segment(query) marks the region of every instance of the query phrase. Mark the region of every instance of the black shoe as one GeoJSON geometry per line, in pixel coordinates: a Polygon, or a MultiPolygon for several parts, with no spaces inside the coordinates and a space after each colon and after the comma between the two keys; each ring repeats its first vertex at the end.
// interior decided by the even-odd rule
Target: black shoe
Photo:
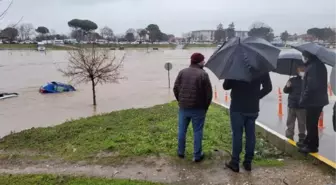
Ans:
{"type": "Polygon", "coordinates": [[[318,149],[316,148],[317,149],[312,149],[306,146],[306,147],[301,148],[300,147],[299,152],[307,154],[310,153],[318,153],[318,149]]]}
{"type": "Polygon", "coordinates": [[[296,146],[300,148],[303,148],[307,146],[308,145],[304,144],[303,140],[301,143],[300,141],[296,143],[296,146]]]}
{"type": "Polygon", "coordinates": [[[179,154],[178,153],[178,157],[181,159],[184,159],[185,157],[185,155],[179,154]]]}
{"type": "Polygon", "coordinates": [[[226,167],[230,169],[234,172],[239,173],[239,165],[238,164],[234,164],[231,160],[230,162],[226,162],[225,165],[226,167]]]}
{"type": "Polygon", "coordinates": [[[245,170],[248,171],[252,171],[252,167],[251,163],[245,163],[244,161],[243,165],[245,170]]]}
{"type": "Polygon", "coordinates": [[[203,161],[205,157],[205,155],[203,153],[199,159],[194,159],[194,162],[198,163],[203,161]]]}

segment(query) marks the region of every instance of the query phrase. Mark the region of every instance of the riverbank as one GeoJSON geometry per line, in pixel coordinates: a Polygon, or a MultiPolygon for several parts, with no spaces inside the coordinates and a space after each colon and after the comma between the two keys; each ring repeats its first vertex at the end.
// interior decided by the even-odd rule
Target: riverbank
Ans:
{"type": "MultiPolygon", "coordinates": [[[[141,48],[146,49],[148,48],[152,50],[154,48],[174,48],[177,46],[174,44],[125,44],[110,44],[100,45],[96,44],[93,46],[100,48],[104,48],[117,49],[121,48],[128,49],[134,49],[141,48]]],[[[34,44],[0,44],[0,50],[36,50],[38,45],[34,44]]],[[[46,49],[49,50],[69,50],[74,49],[78,47],[92,47],[92,44],[72,45],[61,45],[59,46],[55,45],[51,45],[47,44],[49,45],[45,45],[46,49]]]]}
{"type": "MultiPolygon", "coordinates": [[[[187,159],[183,160],[176,158],[177,139],[176,141],[177,113],[178,107],[176,102],[166,104],[160,105],[148,108],[124,110],[87,118],[67,122],[58,126],[45,128],[34,128],[17,133],[13,133],[0,139],[0,173],[13,174],[37,174],[33,177],[42,177],[38,174],[55,174],[108,178],[148,180],[154,182],[180,184],[188,185],[192,184],[196,185],[201,184],[218,183],[243,184],[250,181],[257,182],[252,184],[281,184],[284,180],[290,183],[299,180],[307,185],[319,182],[331,183],[335,177],[330,173],[323,171],[305,161],[293,159],[286,155],[258,136],[256,147],[254,171],[252,177],[246,173],[238,177],[233,174],[228,170],[223,169],[223,161],[230,159],[231,138],[228,113],[224,108],[213,104],[209,109],[206,120],[203,147],[206,157],[204,162],[196,165],[191,161],[193,149],[192,142],[192,131],[188,132],[186,153],[187,159]]],[[[15,175],[4,177],[10,180],[24,178],[28,176],[20,176],[15,175]]]]}
{"type": "Polygon", "coordinates": [[[183,49],[196,48],[215,48],[219,45],[217,44],[186,44],[183,49]]]}
{"type": "MultiPolygon", "coordinates": [[[[37,50],[37,45],[35,44],[0,44],[0,50],[37,50]]],[[[46,49],[49,50],[68,50],[72,48],[65,46],[48,45],[45,45],[46,49]]]]}

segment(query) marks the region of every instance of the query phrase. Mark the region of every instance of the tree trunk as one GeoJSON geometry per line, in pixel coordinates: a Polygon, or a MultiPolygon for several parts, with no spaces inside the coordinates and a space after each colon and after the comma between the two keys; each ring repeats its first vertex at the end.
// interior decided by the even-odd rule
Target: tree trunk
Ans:
{"type": "Polygon", "coordinates": [[[96,93],[94,79],[91,79],[92,86],[93,100],[93,105],[96,106],[96,93]]]}

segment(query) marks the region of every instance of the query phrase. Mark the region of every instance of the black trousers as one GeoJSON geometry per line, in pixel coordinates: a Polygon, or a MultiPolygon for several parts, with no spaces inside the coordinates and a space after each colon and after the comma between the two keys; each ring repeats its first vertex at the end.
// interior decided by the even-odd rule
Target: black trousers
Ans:
{"type": "Polygon", "coordinates": [[[308,148],[311,149],[318,149],[319,145],[319,141],[318,126],[319,118],[321,113],[323,109],[323,107],[308,107],[310,108],[306,108],[306,122],[307,134],[305,140],[304,139],[304,144],[308,145],[308,148]]]}

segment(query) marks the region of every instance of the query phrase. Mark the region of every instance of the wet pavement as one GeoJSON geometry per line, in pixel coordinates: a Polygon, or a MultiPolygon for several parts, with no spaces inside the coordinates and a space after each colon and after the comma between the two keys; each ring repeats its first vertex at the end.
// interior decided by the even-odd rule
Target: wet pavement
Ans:
{"type": "MultiPolygon", "coordinates": [[[[92,97],[90,84],[83,84],[74,86],[79,90],[77,92],[60,94],[41,95],[38,92],[39,87],[49,81],[55,81],[68,82],[57,69],[66,67],[67,63],[67,51],[51,51],[46,54],[37,52],[27,51],[0,51],[0,92],[18,92],[20,96],[15,98],[0,100],[0,137],[7,135],[12,131],[16,132],[33,127],[50,126],[64,122],[66,120],[89,116],[95,114],[134,107],[142,107],[167,102],[174,99],[172,92],[168,88],[167,73],[164,69],[165,62],[170,62],[174,65],[171,73],[172,85],[179,70],[189,65],[189,56],[195,51],[203,53],[208,59],[215,49],[206,49],[199,48],[187,50],[166,50],[152,51],[148,53],[144,50],[134,50],[116,51],[116,55],[120,56],[126,51],[126,57],[122,74],[128,78],[117,84],[97,85],[97,99],[98,105],[95,109],[92,105],[92,97]]],[[[272,93],[262,100],[259,121],[278,132],[284,135],[286,126],[286,96],[283,97],[284,105],[284,116],[281,122],[277,115],[278,100],[277,91],[278,87],[283,87],[288,79],[288,77],[275,74],[272,74],[272,80],[274,88],[272,93]]],[[[320,153],[331,160],[335,161],[335,133],[333,132],[331,118],[332,104],[324,108],[325,114],[324,121],[325,127],[320,133],[320,153]]],[[[224,92],[221,87],[221,82],[209,72],[213,86],[217,87],[219,99],[224,104],[224,92]]],[[[289,52],[288,49],[282,52],[289,52]]]]}

